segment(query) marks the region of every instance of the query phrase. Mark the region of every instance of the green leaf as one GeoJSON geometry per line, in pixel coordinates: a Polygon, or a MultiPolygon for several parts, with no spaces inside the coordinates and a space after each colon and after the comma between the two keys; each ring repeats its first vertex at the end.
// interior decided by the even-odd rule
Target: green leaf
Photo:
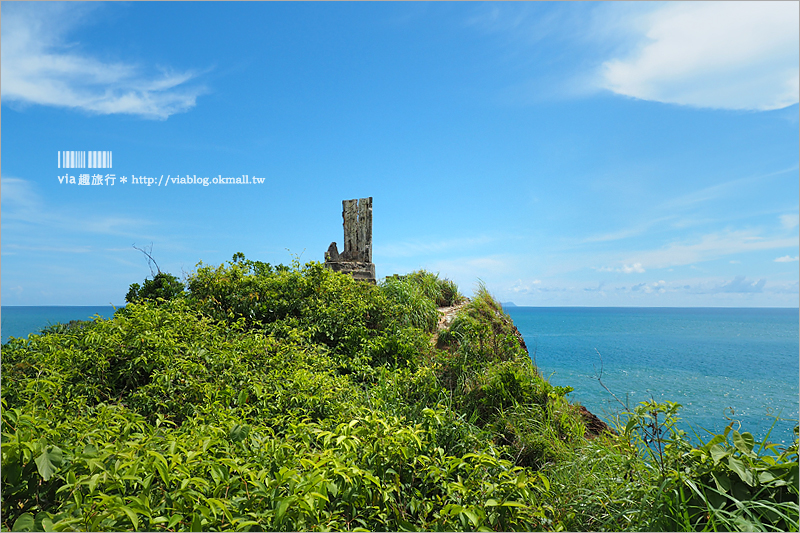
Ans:
{"type": "Polygon", "coordinates": [[[170,519],[168,524],[167,529],[172,529],[173,527],[184,519],[183,515],[179,514],[175,515],[173,515],[170,519]]]}
{"type": "Polygon", "coordinates": [[[101,474],[97,473],[92,476],[89,481],[88,485],[90,493],[94,492],[96,488],[101,474]]]}
{"type": "Polygon", "coordinates": [[[48,532],[53,531],[53,524],[52,520],[48,514],[44,512],[40,512],[36,514],[35,523],[35,531],[44,531],[48,532]]]}
{"type": "Polygon", "coordinates": [[[56,471],[62,460],[62,450],[56,446],[52,446],[45,450],[35,461],[39,473],[45,481],[48,481],[56,471]]]}
{"type": "Polygon", "coordinates": [[[769,482],[774,480],[776,478],[775,477],[771,472],[767,471],[763,471],[758,474],[758,478],[761,483],[769,483],[769,482]]]}
{"type": "Polygon", "coordinates": [[[706,497],[708,502],[712,507],[716,509],[720,509],[724,506],[728,499],[723,495],[717,492],[711,490],[706,492],[706,497]]]}
{"type": "Polygon", "coordinates": [[[731,483],[730,479],[727,475],[722,472],[715,472],[717,471],[711,473],[717,487],[719,491],[725,492],[729,492],[731,487],[731,483]]]}
{"type": "Polygon", "coordinates": [[[501,504],[501,506],[508,507],[519,507],[524,508],[528,507],[527,505],[517,502],[512,501],[508,501],[501,504]]]}
{"type": "Polygon", "coordinates": [[[715,465],[719,463],[723,458],[729,455],[729,451],[725,447],[720,444],[715,444],[710,448],[710,453],[714,461],[715,465]]]}
{"type": "Polygon", "coordinates": [[[84,447],[82,454],[85,457],[92,458],[97,456],[98,455],[98,451],[96,447],[96,446],[89,444],[84,447]]]}
{"type": "Polygon", "coordinates": [[[126,506],[121,506],[120,508],[130,519],[133,526],[134,530],[138,530],[138,516],[133,510],[126,506]]]}
{"type": "Polygon", "coordinates": [[[738,482],[733,483],[731,493],[733,497],[741,502],[752,500],[752,496],[751,492],[745,484],[737,481],[738,482]]]}
{"type": "Polygon", "coordinates": [[[704,448],[709,449],[715,445],[725,441],[725,436],[721,435],[715,435],[704,447],[704,448]]]}
{"type": "Polygon", "coordinates": [[[747,455],[752,455],[752,451],[754,444],[754,439],[753,435],[747,432],[741,434],[737,431],[733,431],[733,436],[732,438],[734,446],[738,449],[743,453],[747,455]]]}
{"type": "Polygon", "coordinates": [[[244,440],[248,435],[250,430],[249,426],[245,425],[235,424],[231,429],[229,433],[229,438],[234,442],[240,442],[244,440]]]}
{"type": "Polygon", "coordinates": [[[548,479],[543,473],[539,472],[539,477],[543,484],[545,488],[545,491],[548,492],[550,491],[550,483],[548,479]]]}
{"type": "Polygon", "coordinates": [[[364,478],[365,478],[374,484],[379,487],[381,486],[380,481],[373,475],[368,472],[364,472],[364,478]]]}
{"type": "Polygon", "coordinates": [[[237,405],[241,407],[245,404],[248,398],[248,392],[245,390],[243,390],[239,393],[237,401],[237,405]]]}
{"type": "Polygon", "coordinates": [[[276,524],[280,524],[286,511],[291,503],[294,501],[295,497],[288,497],[281,500],[281,501],[276,510],[275,519],[276,524]]]}
{"type": "Polygon", "coordinates": [[[463,509],[462,514],[466,515],[468,519],[472,522],[473,526],[477,527],[479,522],[479,519],[475,512],[469,509],[463,509]]]}
{"type": "Polygon", "coordinates": [[[191,527],[191,531],[194,532],[198,532],[203,531],[201,514],[197,513],[195,513],[192,520],[191,527]]]}
{"type": "Polygon", "coordinates": [[[27,531],[35,531],[35,522],[34,518],[30,513],[24,513],[19,516],[12,526],[12,531],[18,532],[27,531]]]}
{"type": "Polygon", "coordinates": [[[731,456],[732,457],[728,457],[728,463],[731,469],[738,474],[742,481],[748,485],[753,487],[753,478],[752,474],[743,463],[740,459],[735,458],[731,456]]]}

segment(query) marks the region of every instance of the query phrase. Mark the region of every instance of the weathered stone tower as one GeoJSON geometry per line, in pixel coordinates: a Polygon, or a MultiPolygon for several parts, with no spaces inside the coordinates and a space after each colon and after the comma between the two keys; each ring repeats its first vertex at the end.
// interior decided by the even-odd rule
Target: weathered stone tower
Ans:
{"type": "Polygon", "coordinates": [[[375,283],[375,268],[372,262],[372,197],[359,199],[343,200],[344,249],[341,255],[338,251],[336,242],[332,242],[325,254],[325,266],[333,270],[347,273],[357,280],[363,280],[375,283]]]}

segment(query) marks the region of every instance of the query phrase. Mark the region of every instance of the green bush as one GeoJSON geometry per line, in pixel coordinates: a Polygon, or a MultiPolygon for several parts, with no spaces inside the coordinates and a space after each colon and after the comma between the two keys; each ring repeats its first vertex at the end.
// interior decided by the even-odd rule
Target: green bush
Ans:
{"type": "Polygon", "coordinates": [[[157,301],[158,299],[169,300],[183,296],[185,289],[184,284],[173,275],[168,273],[158,272],[152,280],[146,279],[141,287],[138,283],[133,283],[130,287],[125,299],[126,302],[139,302],[143,300],[157,301]]]}

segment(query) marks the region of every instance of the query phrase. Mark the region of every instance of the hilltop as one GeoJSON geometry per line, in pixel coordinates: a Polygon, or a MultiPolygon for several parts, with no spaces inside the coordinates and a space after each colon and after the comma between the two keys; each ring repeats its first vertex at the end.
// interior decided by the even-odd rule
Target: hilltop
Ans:
{"type": "Polygon", "coordinates": [[[55,326],[40,335],[10,340],[2,349],[2,525],[5,530],[427,530],[691,529],[735,525],[787,528],[797,527],[797,449],[757,448],[749,434],[731,430],[703,448],[693,448],[672,425],[678,408],[673,404],[639,406],[614,432],[568,399],[570,387],[553,387],[536,369],[512,320],[483,286],[468,300],[452,282],[425,271],[387,278],[379,284],[360,282],[317,263],[272,266],[236,255],[230,263],[216,267],[200,264],[185,285],[166,273],[130,287],[127,304],[110,319],[55,326]],[[704,499],[685,490],[719,487],[704,499]]]}

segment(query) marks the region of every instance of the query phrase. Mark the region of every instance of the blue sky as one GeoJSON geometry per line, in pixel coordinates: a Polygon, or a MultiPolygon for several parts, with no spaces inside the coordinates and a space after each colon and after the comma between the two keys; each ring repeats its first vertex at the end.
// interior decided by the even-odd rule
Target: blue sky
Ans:
{"type": "Polygon", "coordinates": [[[499,300],[538,306],[798,306],[798,91],[798,2],[628,3],[302,3],[214,2],[2,3],[2,305],[122,305],[128,285],[151,274],[143,255],[131,246],[150,247],[161,269],[179,275],[193,271],[197,263],[220,264],[237,252],[272,264],[318,260],[333,240],[342,247],[341,200],[374,197],[374,260],[378,277],[424,268],[454,280],[469,295],[481,279],[499,300]],[[130,177],[186,177],[260,177],[264,183],[245,185],[134,185],[130,177]],[[112,169],[58,169],[58,151],[113,151],[112,169]],[[114,185],[62,184],[59,175],[115,174],[114,185]]]}

